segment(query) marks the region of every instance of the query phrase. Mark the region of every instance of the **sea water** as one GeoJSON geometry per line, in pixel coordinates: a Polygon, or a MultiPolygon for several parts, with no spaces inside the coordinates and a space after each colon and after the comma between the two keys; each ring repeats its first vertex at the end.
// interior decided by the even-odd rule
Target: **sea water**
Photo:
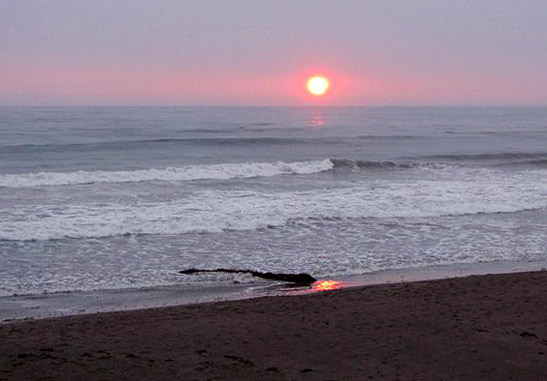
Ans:
{"type": "Polygon", "coordinates": [[[23,107],[0,107],[0,295],[148,287],[168,285],[205,285],[253,281],[224,274],[180,275],[177,271],[191,267],[207,269],[225,268],[280,272],[307,272],[317,277],[346,276],[384,270],[451,264],[508,261],[534,262],[547,260],[547,108],[535,107],[296,107],[292,108],[242,107],[23,107]]]}

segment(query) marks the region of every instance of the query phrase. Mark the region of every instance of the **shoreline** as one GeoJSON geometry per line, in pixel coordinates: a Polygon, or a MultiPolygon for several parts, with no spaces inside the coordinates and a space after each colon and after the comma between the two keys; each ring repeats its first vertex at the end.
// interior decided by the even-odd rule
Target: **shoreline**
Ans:
{"type": "Polygon", "coordinates": [[[0,325],[0,379],[107,379],[278,380],[447,379],[520,380],[541,379],[547,372],[547,295],[544,291],[547,284],[547,271],[539,271],[377,285],[286,297],[271,296],[233,301],[61,317],[0,325]]]}
{"type": "Polygon", "coordinates": [[[345,289],[376,285],[458,278],[476,275],[497,274],[506,274],[547,270],[547,261],[535,262],[498,262],[469,263],[377,271],[369,273],[319,279],[315,286],[295,287],[285,283],[274,283],[262,281],[250,284],[229,284],[200,287],[196,285],[181,287],[177,285],[147,288],[102,290],[21,295],[0,297],[0,325],[18,321],[87,314],[189,305],[214,302],[259,298],[265,296],[278,296],[308,294],[340,288],[345,289]],[[327,289],[321,288],[320,282],[335,282],[327,289]]]}

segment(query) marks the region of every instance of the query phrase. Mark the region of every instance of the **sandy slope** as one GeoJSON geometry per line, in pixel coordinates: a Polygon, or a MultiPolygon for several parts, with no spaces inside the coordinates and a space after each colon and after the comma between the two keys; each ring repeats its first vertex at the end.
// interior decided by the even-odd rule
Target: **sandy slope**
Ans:
{"type": "Polygon", "coordinates": [[[365,380],[369,379],[430,380],[544,380],[547,376],[547,272],[478,276],[449,280],[377,286],[302,296],[275,297],[158,309],[88,315],[13,323],[0,326],[0,379],[42,380],[155,380],[170,379],[193,380],[365,380]]]}

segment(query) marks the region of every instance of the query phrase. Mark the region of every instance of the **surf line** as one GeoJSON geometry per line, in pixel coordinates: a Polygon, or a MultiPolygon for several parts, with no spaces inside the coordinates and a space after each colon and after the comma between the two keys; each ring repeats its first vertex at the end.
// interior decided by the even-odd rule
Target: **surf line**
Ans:
{"type": "Polygon", "coordinates": [[[199,273],[214,272],[233,273],[246,274],[250,274],[253,276],[269,280],[282,281],[288,282],[300,285],[309,285],[317,281],[316,279],[310,275],[306,273],[291,274],[289,273],[282,273],[262,272],[250,270],[240,270],[219,268],[217,269],[199,269],[192,268],[184,270],[178,272],[181,274],[190,275],[199,273]]]}

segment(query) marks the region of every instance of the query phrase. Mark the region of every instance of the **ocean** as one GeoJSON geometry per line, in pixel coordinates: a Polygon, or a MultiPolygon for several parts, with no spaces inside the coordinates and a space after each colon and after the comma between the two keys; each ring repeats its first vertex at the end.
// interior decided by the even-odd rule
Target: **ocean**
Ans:
{"type": "Polygon", "coordinates": [[[224,268],[279,272],[307,272],[318,278],[344,277],[381,271],[443,265],[507,262],[539,262],[547,260],[547,107],[42,107],[4,107],[0,109],[0,296],[172,286],[183,287],[209,287],[213,285],[257,282],[252,277],[227,274],[180,275],[177,271],[189,268],[213,269],[224,268]]]}

